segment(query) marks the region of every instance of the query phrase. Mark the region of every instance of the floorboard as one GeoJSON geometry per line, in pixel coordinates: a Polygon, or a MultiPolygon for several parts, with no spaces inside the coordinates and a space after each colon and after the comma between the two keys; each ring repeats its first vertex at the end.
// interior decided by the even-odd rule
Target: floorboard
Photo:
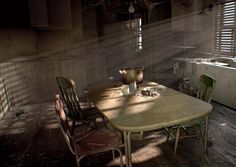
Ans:
{"type": "MultiPolygon", "coordinates": [[[[65,142],[56,120],[54,110],[52,103],[45,103],[19,107],[15,108],[4,117],[0,122],[0,157],[1,167],[61,167],[71,167],[76,166],[75,158],[70,152],[65,142]]],[[[140,141],[132,140],[132,146],[133,166],[142,167],[203,167],[207,166],[212,167],[236,167],[236,111],[228,108],[217,103],[213,103],[214,107],[214,111],[210,114],[209,121],[209,138],[212,143],[212,146],[208,147],[208,155],[209,163],[206,162],[202,153],[202,142],[196,138],[180,139],[176,160],[172,160],[173,153],[174,139],[167,142],[165,133],[161,130],[152,131],[144,133],[144,139],[140,141]]],[[[119,161],[118,156],[113,162],[110,151],[103,154],[95,155],[84,158],[81,163],[83,167],[100,166],[119,166],[119,161]]]]}

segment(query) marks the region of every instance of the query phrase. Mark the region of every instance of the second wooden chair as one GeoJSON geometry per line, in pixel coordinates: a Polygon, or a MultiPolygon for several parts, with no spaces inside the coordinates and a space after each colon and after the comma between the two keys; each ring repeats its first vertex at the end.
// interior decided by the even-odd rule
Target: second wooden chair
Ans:
{"type": "Polygon", "coordinates": [[[64,77],[58,76],[57,78],[56,76],[57,83],[61,92],[62,96],[68,110],[68,112],[67,114],[70,119],[72,119],[71,133],[73,133],[73,130],[77,121],[79,124],[83,124],[87,125],[91,127],[96,127],[96,119],[98,118],[102,118],[104,122],[104,118],[103,116],[98,109],[94,106],[89,105],[82,107],[81,108],[81,103],[77,95],[75,82],[72,80],[64,77]]]}
{"type": "MultiPolygon", "coordinates": [[[[174,154],[174,158],[175,158],[177,150],[179,138],[180,138],[180,133],[180,129],[182,129],[186,132],[189,133],[188,130],[189,127],[195,127],[196,131],[199,130],[201,137],[203,141],[205,140],[202,130],[202,128],[204,125],[205,120],[202,118],[198,118],[200,119],[193,120],[189,122],[184,123],[180,125],[164,129],[167,131],[167,141],[169,140],[170,136],[176,137],[175,138],[174,154]],[[176,128],[176,135],[174,136],[173,133],[176,128]]],[[[216,81],[215,80],[213,77],[206,75],[201,75],[200,78],[200,82],[197,95],[197,98],[204,101],[208,103],[210,103],[212,98],[215,86],[216,81]]],[[[181,137],[181,138],[188,137],[192,137],[197,135],[188,135],[187,136],[181,137]]]]}

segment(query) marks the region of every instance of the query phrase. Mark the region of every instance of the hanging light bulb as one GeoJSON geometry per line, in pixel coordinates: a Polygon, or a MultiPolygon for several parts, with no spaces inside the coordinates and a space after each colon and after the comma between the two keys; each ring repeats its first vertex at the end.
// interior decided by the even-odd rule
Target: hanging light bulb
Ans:
{"type": "Polygon", "coordinates": [[[129,7],[128,9],[129,13],[134,13],[135,9],[134,10],[133,2],[130,2],[129,7]]]}

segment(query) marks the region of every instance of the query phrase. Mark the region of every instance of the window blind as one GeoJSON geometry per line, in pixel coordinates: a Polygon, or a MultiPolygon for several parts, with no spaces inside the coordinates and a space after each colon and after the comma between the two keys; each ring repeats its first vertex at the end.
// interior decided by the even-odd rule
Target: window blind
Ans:
{"type": "Polygon", "coordinates": [[[214,49],[217,55],[225,55],[236,56],[235,54],[236,40],[235,36],[236,30],[236,18],[235,20],[236,13],[235,15],[236,9],[236,2],[234,1],[223,1],[225,2],[221,2],[216,5],[216,19],[215,24],[216,22],[215,29],[215,34],[214,49]]]}

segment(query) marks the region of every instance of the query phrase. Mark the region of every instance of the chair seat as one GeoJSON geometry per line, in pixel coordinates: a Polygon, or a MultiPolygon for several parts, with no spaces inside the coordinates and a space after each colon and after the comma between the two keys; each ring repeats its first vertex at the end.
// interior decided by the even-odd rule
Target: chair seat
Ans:
{"type": "Polygon", "coordinates": [[[82,137],[80,137],[75,139],[76,144],[75,146],[76,152],[80,155],[88,154],[92,154],[107,150],[119,146],[121,143],[120,136],[116,133],[112,131],[105,129],[101,129],[97,130],[90,131],[85,135],[82,137]]]}
{"type": "Polygon", "coordinates": [[[93,107],[89,108],[86,108],[82,109],[83,116],[87,119],[92,119],[96,118],[101,117],[103,116],[101,112],[96,108],[98,107],[93,107]]]}
{"type": "Polygon", "coordinates": [[[95,107],[85,107],[81,108],[81,111],[80,111],[76,114],[70,115],[70,113],[68,113],[68,116],[71,118],[81,120],[80,114],[79,112],[81,112],[82,113],[84,121],[85,120],[92,120],[100,117],[104,117],[103,116],[99,110],[95,107]]]}
{"type": "Polygon", "coordinates": [[[184,128],[189,127],[190,127],[197,124],[201,125],[204,124],[204,119],[202,118],[197,118],[199,119],[195,119],[185,123],[181,124],[180,127],[186,127],[184,128]]]}

